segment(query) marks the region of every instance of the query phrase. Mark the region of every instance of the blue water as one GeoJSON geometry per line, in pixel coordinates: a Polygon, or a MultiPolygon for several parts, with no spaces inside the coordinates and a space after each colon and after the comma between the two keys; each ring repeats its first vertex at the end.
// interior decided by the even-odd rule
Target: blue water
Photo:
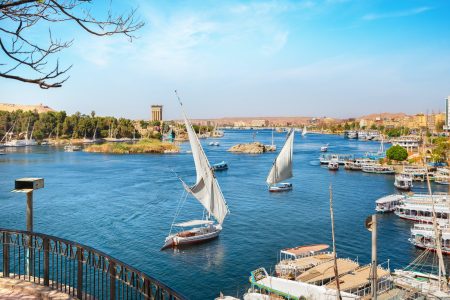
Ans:
{"type": "MultiPolygon", "coordinates": [[[[45,177],[45,188],[35,192],[34,230],[79,242],[99,249],[159,279],[192,299],[211,299],[221,292],[232,295],[241,294],[248,286],[248,272],[262,266],[272,271],[280,249],[305,244],[331,242],[331,229],[329,211],[329,185],[333,184],[333,194],[338,256],[356,259],[365,264],[370,261],[370,234],[364,227],[365,218],[374,212],[374,202],[377,198],[395,192],[392,175],[379,175],[341,170],[333,173],[318,164],[319,146],[329,143],[329,152],[362,154],[367,151],[377,151],[378,143],[347,140],[340,136],[310,134],[305,137],[295,134],[293,191],[280,194],[269,193],[265,185],[265,179],[276,153],[257,155],[235,154],[225,151],[235,143],[250,142],[253,138],[253,131],[227,131],[218,148],[208,146],[209,140],[203,140],[205,150],[211,162],[228,161],[229,170],[216,173],[231,212],[226,220],[220,238],[208,243],[181,250],[160,251],[173,219],[178,202],[183,192],[182,187],[174,172],[189,183],[195,182],[195,172],[191,154],[185,153],[165,155],[108,155],[79,152],[67,153],[58,148],[38,147],[32,149],[18,149],[0,157],[0,228],[25,229],[25,198],[23,194],[10,193],[15,179],[22,177],[45,177]]],[[[420,253],[408,243],[410,223],[399,219],[390,213],[379,218],[379,262],[390,260],[391,269],[404,266],[420,253]]],[[[188,197],[178,221],[202,217],[202,209],[199,203],[188,197]]],[[[271,137],[271,131],[259,131],[254,139],[269,144],[271,137]]],[[[275,142],[280,150],[286,134],[275,133],[275,142]]],[[[415,183],[415,190],[425,192],[425,184],[415,183]]],[[[445,191],[446,187],[434,186],[436,191],[445,191]]],[[[183,151],[189,149],[188,144],[182,144],[183,151]]]]}

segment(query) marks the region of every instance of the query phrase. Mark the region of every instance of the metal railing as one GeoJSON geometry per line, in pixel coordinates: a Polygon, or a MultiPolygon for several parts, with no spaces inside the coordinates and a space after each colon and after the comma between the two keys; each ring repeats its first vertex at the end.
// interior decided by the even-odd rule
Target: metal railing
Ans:
{"type": "Polygon", "coordinates": [[[50,287],[50,288],[70,295],[78,299],[131,299],[182,300],[186,298],[159,281],[96,249],[74,242],[48,235],[25,231],[4,229],[0,229],[0,277],[7,278],[15,278],[50,287]]]}

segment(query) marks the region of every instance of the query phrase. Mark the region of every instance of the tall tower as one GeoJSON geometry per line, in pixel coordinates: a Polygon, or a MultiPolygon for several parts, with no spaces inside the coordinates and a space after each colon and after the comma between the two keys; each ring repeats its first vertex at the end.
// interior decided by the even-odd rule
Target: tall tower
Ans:
{"type": "Polygon", "coordinates": [[[161,105],[152,105],[151,108],[151,120],[154,121],[162,121],[163,117],[162,113],[163,111],[163,106],[161,105]]]}

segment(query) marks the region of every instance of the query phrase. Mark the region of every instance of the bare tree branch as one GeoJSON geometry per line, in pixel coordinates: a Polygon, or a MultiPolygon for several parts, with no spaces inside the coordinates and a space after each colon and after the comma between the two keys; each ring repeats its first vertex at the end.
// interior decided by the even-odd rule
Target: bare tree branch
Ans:
{"type": "Polygon", "coordinates": [[[0,51],[6,54],[5,58],[0,57],[0,77],[35,84],[44,89],[59,87],[70,77],[64,75],[71,67],[60,69],[58,61],[54,62],[51,57],[72,45],[73,40],[63,41],[52,38],[51,24],[63,22],[73,22],[90,34],[98,36],[110,36],[123,33],[130,41],[134,38],[133,33],[140,29],[145,23],[135,20],[136,10],[132,10],[127,14],[120,14],[116,16],[108,9],[105,19],[100,19],[92,15],[90,9],[93,5],[92,0],[0,0],[0,21],[5,21],[0,24],[0,51]],[[36,37],[29,32],[40,23],[49,25],[48,40],[44,45],[36,40],[36,37]],[[34,73],[38,75],[34,79],[30,76],[34,73]],[[50,64],[54,65],[50,69],[50,64]]]}

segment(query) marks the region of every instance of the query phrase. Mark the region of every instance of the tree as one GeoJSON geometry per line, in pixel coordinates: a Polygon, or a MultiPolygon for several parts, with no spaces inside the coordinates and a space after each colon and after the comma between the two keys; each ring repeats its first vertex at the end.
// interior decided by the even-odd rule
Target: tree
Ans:
{"type": "Polygon", "coordinates": [[[387,158],[391,160],[402,161],[406,160],[408,156],[407,150],[401,146],[397,145],[390,147],[386,152],[386,154],[387,158]]]}
{"type": "Polygon", "coordinates": [[[0,59],[0,77],[35,84],[44,89],[59,87],[68,79],[67,73],[72,66],[60,67],[59,61],[51,58],[56,54],[72,45],[72,40],[63,41],[54,37],[51,29],[55,24],[72,22],[88,33],[98,36],[109,36],[117,34],[123,34],[132,40],[134,32],[144,26],[143,22],[135,21],[135,9],[127,14],[114,15],[109,8],[106,18],[100,19],[90,12],[93,5],[93,0],[0,0],[0,50],[6,55],[0,59]],[[49,26],[48,41],[45,45],[36,40],[36,27],[49,26]]]}

